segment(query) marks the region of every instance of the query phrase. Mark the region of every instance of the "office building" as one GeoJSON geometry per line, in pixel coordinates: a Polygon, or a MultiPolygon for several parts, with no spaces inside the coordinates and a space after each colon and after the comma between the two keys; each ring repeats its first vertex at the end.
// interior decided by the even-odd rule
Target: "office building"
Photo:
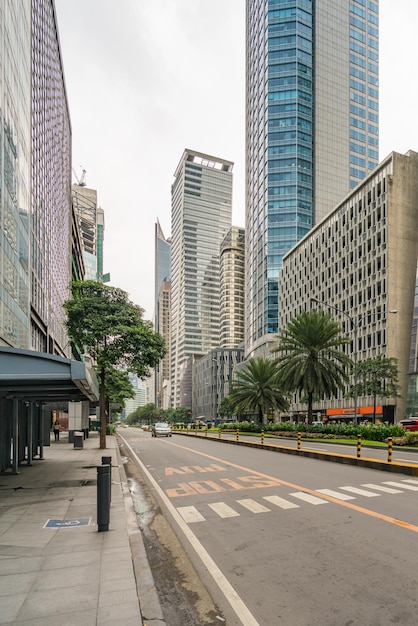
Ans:
{"type": "Polygon", "coordinates": [[[85,267],[85,279],[103,282],[103,253],[104,231],[104,211],[98,206],[97,191],[85,186],[84,177],[78,183],[72,185],[72,200],[82,238],[83,252],[83,256],[85,267]]]}
{"type": "Polygon", "coordinates": [[[192,398],[192,368],[194,356],[202,356],[219,346],[220,340],[220,246],[231,225],[232,201],[232,162],[212,156],[186,149],[176,169],[172,192],[171,263],[171,385],[172,407],[191,406],[192,398]]]}
{"type": "Polygon", "coordinates": [[[154,378],[155,386],[153,397],[154,402],[158,408],[169,408],[170,404],[170,396],[167,392],[167,385],[169,388],[170,374],[170,364],[171,360],[170,349],[170,308],[171,286],[170,278],[171,266],[171,239],[165,237],[162,229],[158,220],[155,225],[155,301],[154,324],[155,331],[162,335],[166,342],[167,352],[165,356],[161,361],[156,369],[154,378]]]}
{"type": "Polygon", "coordinates": [[[378,1],[306,0],[247,0],[246,135],[247,139],[246,172],[246,353],[250,356],[267,352],[269,344],[279,329],[279,277],[283,256],[354,187],[378,164],[378,1]]]}
{"type": "Polygon", "coordinates": [[[220,348],[235,348],[244,342],[244,305],[245,283],[245,232],[243,228],[232,226],[222,242],[220,250],[220,348]]]}
{"type": "MultiPolygon", "coordinates": [[[[398,359],[400,398],[378,398],[378,403],[382,408],[380,418],[397,421],[413,411],[417,404],[417,313],[414,308],[418,254],[418,153],[410,151],[405,155],[392,153],[362,182],[300,241],[283,259],[283,266],[280,278],[280,326],[283,327],[302,310],[320,307],[334,316],[351,340],[345,348],[352,360],[358,362],[381,356],[398,359]]],[[[313,410],[341,409],[341,413],[353,414],[353,398],[346,398],[342,392],[338,399],[316,402],[313,410]]],[[[373,397],[358,398],[359,414],[361,407],[373,406],[373,397]]],[[[306,411],[306,405],[296,401],[292,410],[306,411]]]]}

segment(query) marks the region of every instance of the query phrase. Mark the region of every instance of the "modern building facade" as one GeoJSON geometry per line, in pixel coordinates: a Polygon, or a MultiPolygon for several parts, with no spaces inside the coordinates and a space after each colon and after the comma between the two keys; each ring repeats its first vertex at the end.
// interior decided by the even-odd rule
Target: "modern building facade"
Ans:
{"type": "Polygon", "coordinates": [[[220,348],[234,348],[244,342],[244,318],[245,270],[245,229],[233,225],[222,242],[220,249],[220,348]]]}
{"type": "Polygon", "coordinates": [[[247,0],[246,139],[246,352],[249,357],[267,351],[268,345],[279,329],[279,278],[283,256],[354,187],[378,164],[378,1],[362,0],[247,0]]]}
{"type": "MultiPolygon", "coordinates": [[[[414,308],[418,253],[418,153],[410,151],[405,155],[392,153],[330,213],[320,222],[284,257],[280,281],[280,325],[284,326],[301,311],[320,306],[335,317],[351,340],[347,347],[347,352],[354,362],[381,356],[398,359],[400,398],[377,398],[386,419],[402,419],[412,412],[417,403],[416,383],[418,379],[416,330],[418,317],[418,310],[414,308]]],[[[323,413],[328,409],[338,408],[353,414],[353,398],[346,398],[342,392],[339,398],[318,402],[314,409],[323,413]]],[[[358,398],[358,406],[373,406],[373,398],[358,398]]],[[[293,405],[294,412],[307,410],[295,397],[293,405]]]]}
{"type": "Polygon", "coordinates": [[[155,371],[155,387],[153,397],[154,402],[158,408],[169,408],[170,404],[170,396],[167,392],[167,386],[169,386],[171,357],[170,350],[171,335],[170,312],[171,284],[170,280],[171,266],[171,239],[165,237],[162,229],[158,220],[155,225],[155,300],[154,323],[155,331],[162,335],[166,342],[167,352],[155,371]]]}
{"type": "Polygon", "coordinates": [[[98,206],[97,190],[86,187],[84,183],[72,184],[72,200],[82,238],[84,263],[86,272],[85,277],[86,280],[103,281],[103,254],[104,232],[104,210],[98,206]]]}
{"type": "Polygon", "coordinates": [[[171,268],[171,394],[173,407],[191,406],[192,372],[194,356],[202,356],[220,345],[220,265],[219,256],[221,243],[231,226],[232,204],[232,162],[212,156],[186,149],[174,174],[175,178],[172,188],[171,268]]]}

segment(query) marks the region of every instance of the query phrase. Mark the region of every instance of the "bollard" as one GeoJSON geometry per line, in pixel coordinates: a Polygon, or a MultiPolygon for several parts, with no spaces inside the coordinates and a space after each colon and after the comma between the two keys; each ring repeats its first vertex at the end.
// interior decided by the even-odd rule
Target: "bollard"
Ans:
{"type": "Polygon", "coordinates": [[[206,426],[205,431],[205,437],[209,436],[208,435],[208,429],[206,426]]]}
{"type": "Polygon", "coordinates": [[[238,443],[239,439],[239,429],[236,429],[236,440],[238,443]]]}
{"type": "Polygon", "coordinates": [[[218,439],[221,439],[221,430],[222,429],[218,428],[218,439]]]}
{"type": "Polygon", "coordinates": [[[388,463],[391,463],[392,461],[392,453],[393,441],[392,437],[389,437],[388,440],[388,463]]]}
{"type": "Polygon", "coordinates": [[[112,457],[110,456],[102,456],[102,465],[108,465],[109,467],[109,472],[110,476],[109,481],[109,502],[111,502],[111,494],[112,474],[112,457]]]}
{"type": "Polygon", "coordinates": [[[297,434],[297,449],[300,450],[301,448],[301,434],[299,431],[297,434]]]}
{"type": "Polygon", "coordinates": [[[261,445],[264,445],[264,431],[262,428],[261,432],[261,436],[260,437],[261,441],[261,445]]]}
{"type": "Polygon", "coordinates": [[[97,518],[98,532],[108,531],[109,527],[110,509],[110,501],[109,497],[110,491],[110,465],[103,465],[101,466],[97,466],[97,518]]]}
{"type": "Polygon", "coordinates": [[[361,435],[357,435],[357,458],[360,458],[361,456],[361,442],[362,438],[361,435]]]}

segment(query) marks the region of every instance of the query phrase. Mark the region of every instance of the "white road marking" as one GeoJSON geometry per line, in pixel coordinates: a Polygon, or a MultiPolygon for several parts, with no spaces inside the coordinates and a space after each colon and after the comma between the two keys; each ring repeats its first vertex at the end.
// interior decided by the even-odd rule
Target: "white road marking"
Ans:
{"type": "Polygon", "coordinates": [[[340,487],[340,489],[345,490],[351,493],[366,497],[379,497],[380,495],[381,494],[371,492],[366,490],[355,487],[347,486],[343,486],[345,487],[340,487]]]}
{"type": "Polygon", "coordinates": [[[405,462],[411,464],[417,464],[418,462],[418,461],[407,458],[398,457],[393,460],[396,461],[405,462]]]}
{"type": "Polygon", "coordinates": [[[387,493],[393,494],[400,493],[404,493],[400,490],[375,484],[364,484],[361,486],[373,489],[387,493]]]}
{"type": "Polygon", "coordinates": [[[327,504],[328,504],[328,501],[304,492],[296,492],[289,494],[289,495],[309,503],[314,505],[327,504]]]}
{"type": "Polygon", "coordinates": [[[396,487],[398,487],[404,490],[405,489],[413,491],[418,491],[418,484],[417,486],[409,485],[399,482],[389,481],[385,481],[384,484],[396,487]]]}
{"type": "Polygon", "coordinates": [[[266,507],[254,500],[250,499],[240,499],[242,500],[237,500],[237,502],[250,511],[254,513],[270,512],[270,509],[266,507]]]}
{"type": "Polygon", "coordinates": [[[318,489],[314,490],[316,491],[340,500],[345,501],[356,499],[352,496],[350,496],[346,494],[342,494],[336,491],[335,491],[328,489],[318,489]]]}
{"type": "Polygon", "coordinates": [[[274,495],[272,496],[265,496],[262,498],[273,504],[283,509],[301,508],[299,507],[301,506],[297,504],[286,500],[278,496],[274,495]]]}
{"type": "Polygon", "coordinates": [[[209,503],[209,507],[222,518],[227,518],[239,516],[240,514],[230,507],[230,506],[223,502],[218,502],[214,503],[209,503]]]}
{"type": "Polygon", "coordinates": [[[410,483],[414,484],[418,484],[418,480],[416,479],[402,479],[402,482],[410,483]]]}
{"type": "Polygon", "coordinates": [[[183,519],[187,523],[193,523],[198,522],[205,521],[205,519],[194,506],[187,506],[183,507],[178,507],[177,510],[183,519]]]}

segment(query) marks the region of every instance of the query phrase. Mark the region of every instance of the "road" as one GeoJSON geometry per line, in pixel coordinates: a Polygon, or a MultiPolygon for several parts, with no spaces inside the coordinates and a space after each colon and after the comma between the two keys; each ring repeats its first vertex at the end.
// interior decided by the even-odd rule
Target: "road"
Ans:
{"type": "Polygon", "coordinates": [[[417,501],[418,497],[418,480],[407,476],[236,446],[224,445],[191,436],[174,435],[170,438],[151,438],[151,434],[135,429],[124,429],[121,434],[134,453],[141,472],[220,611],[219,620],[225,618],[227,625],[262,626],[387,626],[391,625],[415,626],[418,622],[416,546],[418,541],[417,501]]]}

